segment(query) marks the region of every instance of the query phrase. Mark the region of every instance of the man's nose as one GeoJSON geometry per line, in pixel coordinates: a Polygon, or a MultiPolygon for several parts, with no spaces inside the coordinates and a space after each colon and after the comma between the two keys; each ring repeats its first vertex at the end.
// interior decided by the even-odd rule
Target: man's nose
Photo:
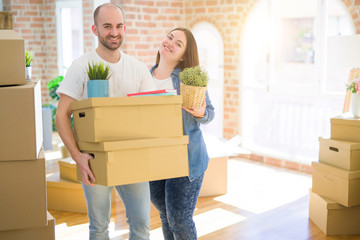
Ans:
{"type": "Polygon", "coordinates": [[[116,27],[112,27],[110,31],[110,34],[114,36],[118,35],[118,31],[117,31],[116,27]]]}

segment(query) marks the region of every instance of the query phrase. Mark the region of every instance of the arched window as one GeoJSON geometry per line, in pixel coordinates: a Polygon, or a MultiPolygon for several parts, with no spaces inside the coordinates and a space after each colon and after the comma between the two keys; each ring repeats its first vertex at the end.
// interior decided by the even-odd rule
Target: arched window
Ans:
{"type": "Polygon", "coordinates": [[[202,131],[206,134],[215,135],[213,136],[222,137],[223,135],[223,104],[224,100],[223,91],[224,86],[223,75],[224,77],[223,70],[223,44],[221,36],[217,29],[212,25],[206,22],[202,22],[197,24],[192,30],[197,43],[199,54],[200,61],[200,65],[206,69],[208,73],[209,77],[208,89],[209,95],[216,112],[214,120],[210,124],[206,125],[201,125],[202,131]]]}
{"type": "Polygon", "coordinates": [[[302,1],[292,0],[259,0],[248,18],[245,26],[242,44],[242,105],[241,126],[244,146],[259,154],[304,163],[309,163],[317,159],[319,143],[318,137],[330,134],[330,118],[341,113],[344,100],[345,90],[344,82],[340,79],[326,79],[326,44],[328,36],[354,34],[354,28],[350,18],[341,1],[337,0],[306,0],[302,1]]]}

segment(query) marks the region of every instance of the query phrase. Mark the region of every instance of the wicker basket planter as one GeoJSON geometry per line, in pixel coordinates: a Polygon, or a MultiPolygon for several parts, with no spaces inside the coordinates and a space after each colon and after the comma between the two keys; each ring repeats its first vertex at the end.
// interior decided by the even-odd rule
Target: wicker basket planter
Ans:
{"type": "Polygon", "coordinates": [[[180,91],[183,98],[183,106],[184,106],[190,109],[193,107],[196,109],[200,109],[206,93],[207,87],[199,87],[187,85],[180,83],[180,91]]]}

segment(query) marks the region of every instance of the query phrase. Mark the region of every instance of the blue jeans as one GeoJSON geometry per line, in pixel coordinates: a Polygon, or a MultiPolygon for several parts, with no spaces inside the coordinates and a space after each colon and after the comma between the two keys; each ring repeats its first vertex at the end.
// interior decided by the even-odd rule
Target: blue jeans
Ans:
{"type": "Polygon", "coordinates": [[[184,177],[150,182],[150,192],[152,202],[159,212],[162,225],[162,229],[165,240],[197,240],[197,234],[195,224],[193,220],[193,215],[204,176],[203,174],[191,182],[189,181],[188,177],[184,177]]]}
{"type": "MultiPolygon", "coordinates": [[[[148,182],[140,183],[119,186],[115,186],[116,190],[120,196],[125,207],[126,212],[127,222],[129,225],[129,240],[149,240],[150,220],[150,195],[148,182]]],[[[113,187],[108,187],[99,185],[93,186],[89,186],[82,183],[88,211],[90,236],[90,240],[108,240],[109,238],[108,226],[110,221],[111,209],[111,194],[113,187]]]]}

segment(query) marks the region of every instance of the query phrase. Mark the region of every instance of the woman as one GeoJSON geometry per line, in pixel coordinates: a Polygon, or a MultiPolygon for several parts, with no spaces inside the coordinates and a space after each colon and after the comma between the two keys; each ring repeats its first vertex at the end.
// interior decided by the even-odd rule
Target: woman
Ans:
{"type": "MultiPolygon", "coordinates": [[[[161,220],[163,233],[165,240],[190,240],[197,239],[196,227],[193,219],[193,215],[202,183],[205,171],[208,165],[209,158],[200,128],[200,124],[207,124],[214,118],[214,108],[211,103],[207,92],[206,96],[200,109],[189,109],[183,106],[183,130],[184,134],[189,136],[188,154],[189,166],[189,177],[183,177],[150,182],[151,201],[159,212],[161,220]]],[[[199,65],[198,52],[196,42],[193,35],[188,29],[182,28],[175,28],[166,37],[162,42],[156,58],[156,65],[150,69],[158,89],[177,89],[177,94],[180,95],[180,83],[179,74],[184,68],[193,67],[199,65]]]]}

